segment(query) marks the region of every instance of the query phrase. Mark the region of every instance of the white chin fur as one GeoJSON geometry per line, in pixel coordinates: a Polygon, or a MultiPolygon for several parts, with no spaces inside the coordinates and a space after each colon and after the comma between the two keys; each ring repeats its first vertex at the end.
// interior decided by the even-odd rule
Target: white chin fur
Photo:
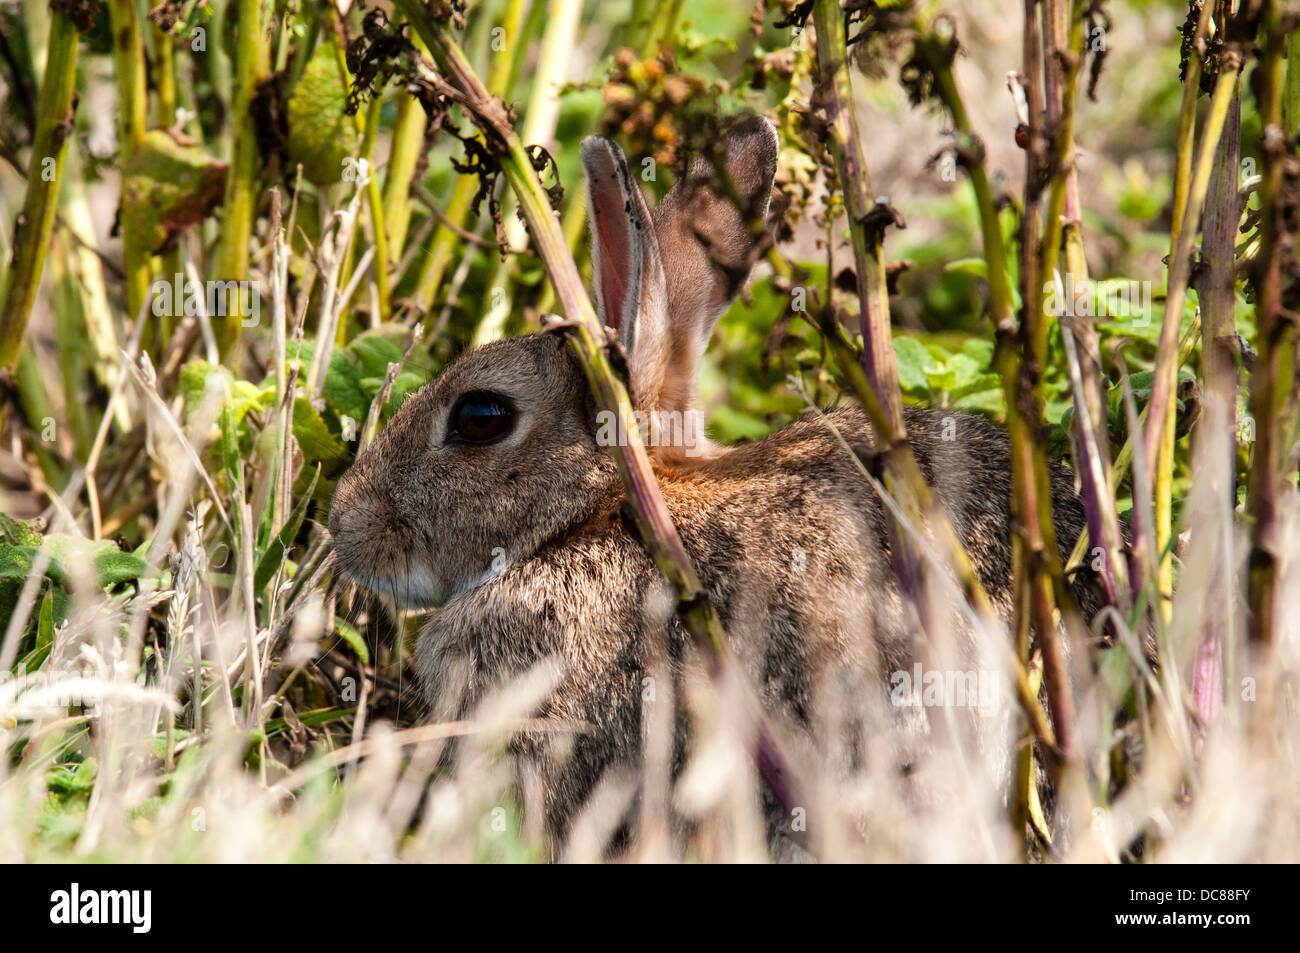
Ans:
{"type": "Polygon", "coordinates": [[[400,577],[383,578],[375,576],[357,580],[364,586],[379,594],[393,597],[403,609],[425,609],[440,608],[453,598],[476,588],[489,580],[505,569],[507,564],[489,568],[468,580],[450,580],[440,579],[423,566],[413,565],[400,577]]]}

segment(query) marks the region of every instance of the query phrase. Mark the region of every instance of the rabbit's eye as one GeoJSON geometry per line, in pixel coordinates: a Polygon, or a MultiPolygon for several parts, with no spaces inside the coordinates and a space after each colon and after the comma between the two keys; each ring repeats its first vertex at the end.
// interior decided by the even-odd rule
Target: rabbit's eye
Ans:
{"type": "Polygon", "coordinates": [[[512,429],[516,416],[515,411],[507,399],[498,394],[485,391],[476,391],[462,395],[454,407],[451,417],[452,430],[451,437],[464,443],[477,444],[490,443],[504,436],[512,429]]]}

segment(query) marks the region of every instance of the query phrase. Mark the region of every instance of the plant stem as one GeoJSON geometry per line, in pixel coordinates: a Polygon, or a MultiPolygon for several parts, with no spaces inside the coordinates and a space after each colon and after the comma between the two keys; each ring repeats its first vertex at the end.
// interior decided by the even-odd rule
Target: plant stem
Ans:
{"type": "Polygon", "coordinates": [[[176,113],[176,83],[174,39],[170,33],[162,31],[154,24],[150,28],[157,56],[157,67],[154,73],[155,86],[158,92],[157,110],[155,120],[157,126],[170,127],[175,123],[176,113]]]}
{"type": "Polygon", "coordinates": [[[1255,79],[1261,125],[1263,176],[1260,191],[1260,246],[1251,278],[1256,292],[1257,356],[1251,382],[1251,403],[1256,439],[1248,475],[1247,511],[1253,521],[1248,567],[1249,639],[1257,647],[1271,646],[1279,637],[1282,619],[1278,615],[1278,584],[1282,574],[1283,546],[1280,521],[1282,448],[1279,421],[1288,396],[1293,372],[1295,331],[1294,321],[1284,316],[1281,295],[1281,266],[1286,224],[1279,209],[1285,162],[1295,147],[1286,141],[1282,128],[1283,45],[1282,12],[1276,0],[1266,0],[1261,17],[1264,47],[1255,79]]]}
{"type": "MultiPolygon", "coordinates": [[[[147,126],[147,94],[143,36],[135,0],[108,0],[114,64],[118,93],[118,168],[122,169],[143,139],[147,126]]],[[[123,233],[124,266],[127,278],[127,309],[129,314],[138,314],[148,292],[151,251],[140,245],[140,237],[128,230],[123,233]]]]}
{"type": "Polygon", "coordinates": [[[0,317],[0,375],[11,374],[39,288],[51,237],[74,118],[78,31],[64,10],[55,7],[52,11],[45,72],[38,98],[38,123],[28,163],[26,194],[19,220],[21,229],[15,236],[15,256],[0,317]]]}
{"type": "MultiPolygon", "coordinates": [[[[559,90],[570,64],[583,4],[581,0],[555,0],[550,6],[542,41],[542,50],[534,70],[532,89],[519,135],[525,144],[539,144],[553,150],[560,109],[559,90]]],[[[513,301],[511,274],[514,268],[513,260],[498,260],[490,284],[493,299],[473,337],[474,346],[499,338],[504,332],[513,301]]],[[[506,244],[511,249],[526,247],[527,233],[508,200],[503,203],[506,244]]],[[[517,18],[522,19],[522,3],[517,3],[517,18]]]]}
{"type": "MultiPolygon", "coordinates": [[[[1066,762],[1077,759],[1073,701],[1064,669],[1063,653],[1052,612],[1053,580],[1060,578],[1059,558],[1052,536],[1042,533],[1044,503],[1050,532],[1050,497],[1044,500],[1035,472],[1035,440],[1020,402],[1024,398],[1034,403],[1041,423],[1041,399],[1030,390],[1022,396],[1022,369],[1014,344],[1016,333],[1010,284],[1006,269],[1006,251],[990,184],[984,164],[984,148],[972,126],[952,72],[953,45],[947,39],[918,24],[916,50],[931,68],[935,92],[953,120],[959,160],[969,175],[979,211],[992,316],[999,343],[995,355],[1007,397],[1008,427],[1011,436],[1014,483],[1013,506],[1017,507],[1017,523],[1031,536],[1032,544],[1027,545],[1021,533],[1013,537],[1013,565],[1018,579],[1015,630],[1023,664],[1029,659],[1029,614],[1033,613],[1044,655],[1048,694],[1053,713],[1057,748],[1066,762]]],[[[1033,295],[1025,296],[1027,316],[1041,310],[1042,295],[1035,287],[1033,295]]],[[[1032,361],[1031,336],[1026,333],[1025,362],[1032,361]]]]}
{"type": "MultiPolygon", "coordinates": [[[[414,96],[404,89],[397,95],[397,108],[383,198],[385,225],[389,242],[389,266],[397,266],[405,241],[411,213],[411,186],[423,147],[427,118],[422,106],[414,96]]],[[[400,281],[401,275],[394,275],[395,280],[400,281]]]]}
{"type": "Polygon", "coordinates": [[[1233,91],[1226,127],[1219,143],[1205,213],[1202,244],[1204,275],[1199,291],[1202,319],[1201,354],[1202,418],[1196,429],[1200,466],[1209,487],[1208,514],[1187,521],[1192,536],[1189,549],[1215,553],[1213,564],[1219,568],[1212,576],[1203,604],[1205,615],[1193,678],[1192,695],[1202,724],[1210,724],[1223,696],[1223,658],[1235,656],[1232,542],[1235,501],[1234,472],[1237,377],[1233,346],[1235,339],[1235,278],[1234,243],[1240,217],[1238,186],[1241,128],[1239,84],[1233,91]]]}
{"type": "Polygon", "coordinates": [[[373,267],[379,310],[378,321],[388,321],[390,314],[390,285],[388,272],[389,256],[387,238],[385,234],[386,222],[381,191],[373,162],[374,146],[380,124],[382,104],[382,95],[378,90],[369,103],[365,123],[362,153],[368,164],[367,196],[374,250],[373,267]]]}
{"type": "MultiPolygon", "coordinates": [[[[828,121],[827,146],[834,162],[848,217],[855,267],[863,345],[859,361],[873,397],[868,406],[885,465],[885,485],[900,503],[906,518],[916,525],[939,515],[929,489],[907,444],[890,317],[883,245],[884,227],[897,221],[886,200],[873,201],[867,164],[862,148],[846,52],[846,22],[838,0],[817,0],[812,11],[816,32],[817,94],[828,121]]],[[[930,628],[925,562],[898,520],[886,513],[886,526],[894,575],[921,631],[930,628]]],[[[829,289],[822,335],[836,334],[829,289]]],[[[965,553],[952,553],[954,565],[965,559],[965,553]]]]}
{"type": "Polygon", "coordinates": [[[673,47],[676,42],[677,25],[686,0],[661,0],[650,24],[646,40],[642,49],[642,59],[658,56],[664,47],[673,47]]]}
{"type": "Polygon", "coordinates": [[[857,276],[863,341],[863,369],[895,430],[903,432],[902,401],[893,346],[883,247],[884,223],[869,226],[869,216],[879,212],[872,197],[870,179],[861,142],[847,59],[844,15],[839,0],[817,0],[812,11],[816,30],[816,55],[819,77],[818,86],[830,128],[828,146],[835,162],[849,220],[857,276]]]}
{"type": "MultiPolygon", "coordinates": [[[[1013,521],[1019,530],[1013,537],[1013,564],[1016,570],[1016,631],[1022,641],[1031,621],[1043,659],[1043,682],[1053,719],[1060,762],[1048,758],[1048,767],[1074,814],[1086,803],[1087,793],[1082,781],[1082,751],[1064,641],[1057,620],[1058,609],[1068,629],[1078,625],[1077,611],[1065,586],[1052,517],[1052,502],[1045,450],[1044,381],[1047,353],[1046,277],[1053,272],[1060,233],[1060,204],[1050,210],[1045,233],[1040,215],[1045,170],[1050,167],[1043,113],[1043,46],[1036,0],[1026,0],[1024,11],[1024,87],[1029,110],[1024,207],[1021,223],[1020,268],[1022,315],[1018,330],[1007,324],[998,327],[994,360],[1001,374],[1007,409],[1007,427],[1011,442],[1013,521]]],[[[1058,137],[1072,134],[1072,106],[1055,143],[1057,174],[1052,194],[1063,196],[1062,164],[1068,157],[1058,151],[1069,142],[1058,137]]]]}
{"type": "MultiPolygon", "coordinates": [[[[269,40],[264,29],[264,0],[237,0],[239,17],[235,55],[236,79],[232,106],[234,127],[232,157],[224,199],[224,213],[217,256],[216,279],[228,281],[247,281],[254,214],[256,205],[259,158],[255,125],[250,109],[255,92],[268,73],[270,57],[269,40]]],[[[243,319],[243,298],[241,293],[238,306],[232,307],[216,330],[222,354],[226,354],[239,338],[243,319]]]]}
{"type": "MultiPolygon", "coordinates": [[[[470,175],[459,175],[444,213],[446,221],[440,224],[436,230],[418,279],[416,297],[420,310],[426,312],[423,324],[425,339],[430,341],[437,325],[437,319],[432,307],[453,255],[461,240],[455,229],[462,227],[470,213],[478,182],[470,175]]],[[[488,76],[487,90],[490,95],[505,97],[508,93],[514,57],[500,57],[495,60],[488,76]]],[[[507,37],[511,36],[509,24],[514,20],[514,6],[518,6],[518,0],[511,0],[512,7],[507,9],[506,24],[507,37]]],[[[427,48],[417,29],[417,36],[412,39],[418,51],[427,52],[427,48]]]]}
{"type": "MultiPolygon", "coordinates": [[[[1087,536],[1094,549],[1100,548],[1104,554],[1098,579],[1108,604],[1116,605],[1125,616],[1129,612],[1127,559],[1122,551],[1118,517],[1115,507],[1109,441],[1101,437],[1108,431],[1101,377],[1099,336],[1094,321],[1069,313],[1059,316],[1063,338],[1073,338],[1078,379],[1075,384],[1075,415],[1072,431],[1074,454],[1087,521],[1087,536]]],[[[1063,0],[1050,0],[1044,8],[1048,93],[1046,108],[1047,126],[1058,130],[1054,145],[1057,174],[1053,181],[1048,216],[1049,234],[1052,222],[1059,219],[1064,235],[1066,277],[1074,288],[1087,288],[1089,281],[1083,242],[1074,144],[1079,72],[1083,60],[1083,6],[1063,0]],[[1068,46],[1057,49],[1063,36],[1068,46]]],[[[1050,239],[1043,247],[1046,255],[1053,246],[1050,239]]],[[[1055,274],[1047,274],[1045,280],[1055,280],[1055,274]]]]}
{"type": "Polygon", "coordinates": [[[1144,436],[1147,472],[1157,474],[1158,456],[1166,430],[1172,431],[1175,394],[1174,384],[1178,368],[1178,340],[1196,236],[1219,140],[1226,122],[1240,67],[1240,60],[1232,53],[1222,58],[1209,110],[1206,117],[1186,200],[1181,230],[1172,253],[1162,326],[1158,348],[1150,404],[1156,411],[1147,415],[1144,436]]]}

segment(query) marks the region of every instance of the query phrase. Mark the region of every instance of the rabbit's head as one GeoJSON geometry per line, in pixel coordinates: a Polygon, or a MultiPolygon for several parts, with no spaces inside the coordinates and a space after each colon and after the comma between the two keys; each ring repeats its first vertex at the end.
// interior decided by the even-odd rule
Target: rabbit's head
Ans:
{"type": "MultiPolygon", "coordinates": [[[[601,428],[582,370],[561,335],[541,333],[494,342],[463,355],[438,378],[408,400],[337,485],[328,518],[342,569],[362,584],[407,606],[436,606],[469,589],[589,517],[617,480],[614,462],[602,447],[601,428]]],[[[768,207],[777,156],[776,132],[767,120],[757,116],[738,123],[720,143],[720,162],[698,157],[660,204],[653,218],[617,144],[594,136],[583,141],[582,157],[588,180],[596,295],[601,317],[617,333],[625,351],[632,394],[638,411],[689,414],[694,402],[696,368],[714,326],[749,274],[768,207]]],[[[659,447],[660,457],[679,457],[680,447],[659,447]]]]}

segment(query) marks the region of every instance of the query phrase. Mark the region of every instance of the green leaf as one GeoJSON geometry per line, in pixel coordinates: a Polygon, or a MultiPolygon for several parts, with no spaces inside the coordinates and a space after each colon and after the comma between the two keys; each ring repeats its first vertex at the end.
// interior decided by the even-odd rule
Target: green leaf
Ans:
{"type": "Polygon", "coordinates": [[[983,257],[969,257],[947,263],[943,270],[948,273],[966,274],[981,278],[987,278],[987,263],[983,257]]]}
{"type": "Polygon", "coordinates": [[[899,375],[900,384],[904,392],[919,396],[928,396],[931,390],[929,376],[926,370],[933,362],[931,355],[923,343],[914,337],[902,335],[895,337],[893,343],[899,375]]]}
{"type": "Polygon", "coordinates": [[[53,646],[56,610],[56,595],[54,587],[49,587],[41,602],[36,629],[36,644],[34,649],[24,657],[19,666],[20,671],[33,672],[42,667],[53,646]]]}
{"type": "MultiPolygon", "coordinates": [[[[353,363],[338,348],[332,348],[321,392],[327,405],[340,415],[344,415],[363,420],[369,408],[369,400],[361,385],[361,374],[353,363]]],[[[291,344],[286,348],[286,359],[290,361],[297,360],[301,363],[302,370],[299,380],[304,385],[314,354],[314,344],[305,341],[301,345],[291,344]]]]}
{"type": "Polygon", "coordinates": [[[335,617],[335,633],[352,648],[353,652],[363,664],[369,664],[370,658],[367,646],[359,631],[345,620],[340,617],[335,617]]]}
{"type": "Polygon", "coordinates": [[[46,538],[52,547],[53,554],[60,567],[69,566],[78,561],[93,560],[102,587],[108,589],[124,583],[138,580],[147,571],[147,563],[141,556],[121,551],[113,541],[103,540],[95,541],[69,535],[58,534],[46,538]]]}
{"type": "Polygon", "coordinates": [[[270,581],[281,565],[286,552],[299,531],[320,474],[320,467],[318,463],[308,490],[300,498],[289,518],[257,564],[254,577],[254,592],[261,592],[270,581]]]}
{"type": "Polygon", "coordinates": [[[12,579],[22,582],[30,573],[39,548],[34,546],[16,546],[6,545],[0,547],[0,579],[12,579]]]}
{"type": "Polygon", "coordinates": [[[355,357],[359,375],[363,378],[385,378],[389,363],[401,363],[404,355],[404,349],[395,342],[389,334],[379,334],[380,329],[375,329],[358,336],[350,343],[347,350],[355,357]]]}
{"type": "Polygon", "coordinates": [[[309,462],[333,462],[344,459],[348,452],[346,447],[338,437],[332,433],[318,411],[304,398],[299,397],[294,400],[293,433],[304,455],[309,462]]]}
{"type": "MultiPolygon", "coordinates": [[[[220,203],[225,189],[228,165],[209,156],[199,146],[183,144],[168,130],[154,129],[145,133],[143,140],[132,150],[122,169],[121,224],[123,232],[132,234],[148,252],[156,253],[171,247],[220,203]]],[[[174,282],[163,281],[160,288],[167,314],[185,314],[185,301],[172,301],[174,282]]],[[[182,283],[181,294],[188,297],[189,293],[182,283]]]]}
{"type": "Polygon", "coordinates": [[[0,540],[6,540],[16,546],[28,546],[39,547],[42,537],[40,532],[36,530],[34,524],[14,519],[0,512],[0,540]]]}
{"type": "Polygon", "coordinates": [[[347,97],[347,84],[341,73],[338,53],[333,42],[325,41],[318,45],[288,103],[288,149],[291,165],[302,163],[304,178],[318,185],[327,185],[341,181],[344,160],[351,156],[356,137],[355,125],[345,112],[347,97]]]}
{"type": "Polygon", "coordinates": [[[208,378],[215,373],[229,382],[233,382],[233,375],[228,369],[200,360],[187,362],[181,369],[178,386],[182,394],[186,413],[193,413],[202,403],[207,394],[208,378]]]}
{"type": "Polygon", "coordinates": [[[97,772],[97,761],[93,758],[88,758],[76,764],[60,764],[52,768],[46,776],[46,786],[51,793],[65,797],[76,795],[88,795],[93,788],[97,772]]]}
{"type": "Polygon", "coordinates": [[[964,341],[960,347],[959,352],[971,358],[980,364],[981,368],[987,369],[991,368],[995,349],[994,342],[985,338],[972,337],[964,341]]]}

